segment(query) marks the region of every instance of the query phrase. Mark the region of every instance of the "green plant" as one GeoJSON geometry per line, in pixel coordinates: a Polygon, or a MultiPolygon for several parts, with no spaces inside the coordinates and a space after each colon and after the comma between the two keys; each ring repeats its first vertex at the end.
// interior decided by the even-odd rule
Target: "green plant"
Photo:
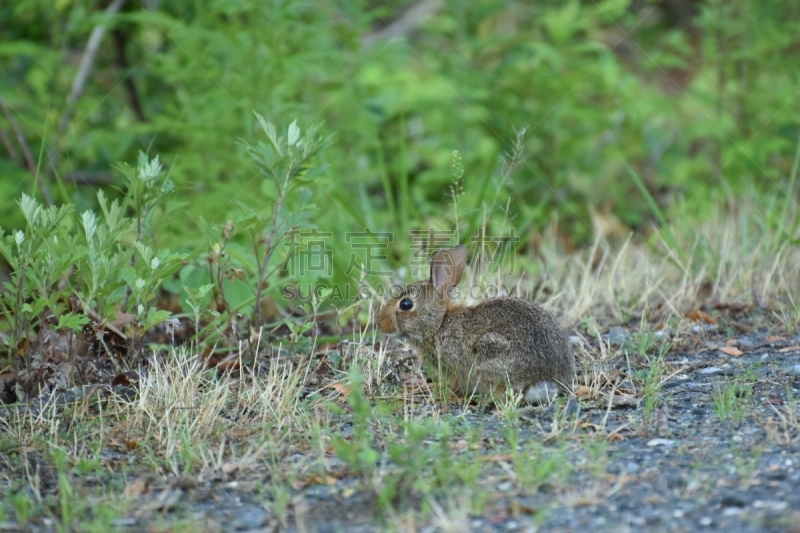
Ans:
{"type": "Polygon", "coordinates": [[[155,206],[171,188],[163,174],[157,159],[151,161],[141,153],[137,168],[121,166],[128,188],[122,203],[116,200],[109,203],[101,189],[97,195],[101,216],[88,209],[78,214],[72,206],[46,207],[33,198],[23,194],[19,204],[27,224],[26,231],[17,230],[11,235],[4,236],[0,232],[0,253],[11,268],[11,277],[0,296],[4,316],[9,321],[13,350],[31,330],[40,328],[49,312],[56,317],[55,329],[70,333],[72,340],[90,320],[101,322],[113,320],[119,312],[131,312],[137,326],[130,340],[132,350],[142,350],[141,337],[143,332],[169,318],[170,313],[156,308],[156,299],[164,282],[176,273],[186,255],[162,249],[156,252],[147,244],[152,238],[152,231],[147,231],[155,206]],[[129,200],[136,215],[135,221],[125,216],[124,206],[129,200]]]}
{"type": "Polygon", "coordinates": [[[504,433],[514,467],[514,472],[517,482],[522,489],[535,493],[544,485],[559,477],[562,478],[568,475],[569,469],[569,463],[566,459],[563,449],[546,447],[533,439],[528,439],[523,447],[520,443],[519,434],[519,429],[509,429],[504,433]]]}
{"type": "MultiPolygon", "coordinates": [[[[349,372],[349,382],[350,390],[347,397],[347,401],[353,414],[353,422],[352,437],[348,439],[341,435],[334,435],[330,442],[335,454],[365,481],[370,481],[375,471],[380,454],[374,445],[374,438],[370,428],[372,406],[364,397],[361,389],[363,378],[356,365],[352,365],[349,372]]],[[[331,409],[335,412],[343,414],[341,410],[331,404],[331,409]]]]}
{"type": "Polygon", "coordinates": [[[19,490],[11,496],[10,501],[14,511],[14,515],[17,523],[23,526],[27,523],[35,506],[35,504],[25,488],[19,490]]]}
{"type": "Polygon", "coordinates": [[[730,420],[735,423],[739,423],[743,421],[746,416],[746,410],[748,402],[752,393],[752,389],[749,385],[737,383],[729,383],[722,387],[717,387],[712,393],[713,409],[721,421],[730,420]]]}

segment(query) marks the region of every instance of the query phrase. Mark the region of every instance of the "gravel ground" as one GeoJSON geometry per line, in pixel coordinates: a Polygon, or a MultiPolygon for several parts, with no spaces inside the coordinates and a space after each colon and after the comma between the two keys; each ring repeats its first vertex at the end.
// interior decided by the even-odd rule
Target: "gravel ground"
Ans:
{"type": "MultiPolygon", "coordinates": [[[[490,494],[481,516],[450,510],[447,521],[422,520],[411,527],[402,517],[393,519],[377,509],[374,496],[346,473],[333,484],[310,484],[292,492],[292,503],[281,521],[269,513],[254,494],[252,480],[208,482],[186,494],[181,508],[210,530],[360,531],[410,530],[427,531],[658,531],[703,531],[800,533],[800,411],[794,399],[800,386],[800,335],[775,335],[765,330],[734,335],[714,325],[698,326],[694,335],[663,357],[663,372],[669,377],[660,388],[650,423],[643,423],[642,375],[650,364],[623,351],[593,367],[615,377],[604,390],[614,389],[614,399],[609,405],[608,396],[580,398],[548,407],[523,407],[513,421],[496,407],[471,406],[466,412],[453,407],[450,420],[463,431],[482,431],[484,448],[475,452],[475,459],[506,453],[505,435],[510,424],[518,430],[521,446],[531,438],[543,443],[552,438],[554,420],[563,426],[556,440],[561,443],[565,461],[573,465],[564,478],[525,492],[509,481],[507,462],[497,459],[479,480],[490,494]],[[587,458],[587,437],[597,434],[605,444],[592,468],[587,458]]],[[[631,333],[617,328],[604,338],[613,346],[631,342],[631,333]]],[[[118,524],[131,531],[142,528],[134,521],[118,524]]]]}

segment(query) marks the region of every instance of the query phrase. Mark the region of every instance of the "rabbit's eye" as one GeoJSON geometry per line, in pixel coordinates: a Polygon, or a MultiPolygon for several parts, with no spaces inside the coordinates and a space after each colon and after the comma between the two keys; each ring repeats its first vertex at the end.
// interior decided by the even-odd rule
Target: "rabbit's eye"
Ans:
{"type": "Polygon", "coordinates": [[[399,302],[399,309],[403,311],[410,311],[414,306],[414,305],[413,301],[408,298],[405,298],[399,302]]]}

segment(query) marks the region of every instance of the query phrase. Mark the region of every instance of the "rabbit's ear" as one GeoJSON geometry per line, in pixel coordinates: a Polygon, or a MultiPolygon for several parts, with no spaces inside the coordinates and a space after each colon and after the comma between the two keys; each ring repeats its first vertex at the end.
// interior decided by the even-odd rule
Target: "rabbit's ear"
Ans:
{"type": "Polygon", "coordinates": [[[440,250],[431,258],[431,282],[438,293],[446,295],[448,290],[459,283],[464,271],[466,263],[466,247],[462,244],[450,250],[440,250]]]}

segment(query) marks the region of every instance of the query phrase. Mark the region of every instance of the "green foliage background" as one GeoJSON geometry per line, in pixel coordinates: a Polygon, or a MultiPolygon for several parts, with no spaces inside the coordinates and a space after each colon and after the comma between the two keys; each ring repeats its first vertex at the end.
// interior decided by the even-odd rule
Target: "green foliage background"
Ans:
{"type": "MultiPolygon", "coordinates": [[[[15,204],[23,192],[41,197],[36,180],[46,181],[57,203],[74,203],[79,211],[96,207],[98,186],[113,198],[121,184],[117,162],[135,162],[139,150],[160,158],[176,188],[152,216],[156,245],[195,254],[220,239],[220,229],[242,205],[264,210],[275,200],[275,190],[260,176],[246,149],[260,141],[254,110],[283,128],[296,118],[302,129],[319,122],[337,140],[316,157],[324,169],[287,198],[288,210],[315,205],[309,225],[332,233],[336,277],[346,268],[351,253],[343,234],[366,229],[395,232],[389,263],[408,262],[409,230],[458,229],[463,242],[479,228],[485,204],[508,205],[523,246],[555,218],[567,242],[580,245],[593,239],[589,208],[610,213],[638,232],[675,218],[702,218],[712,203],[754,193],[770,198],[786,195],[800,127],[800,3],[794,0],[716,0],[673,2],[633,0],[515,2],[496,0],[410,2],[298,1],[282,0],[130,1],[111,19],[93,69],[65,131],[58,129],[83,50],[107,3],[85,0],[9,0],[0,5],[0,93],[25,135],[40,169],[35,176],[0,149],[0,227],[15,228],[25,223],[15,204]],[[429,8],[421,24],[413,20],[404,39],[365,41],[409,10],[421,6],[429,8]],[[501,155],[512,150],[515,128],[527,127],[524,162],[507,180],[501,179],[501,155]],[[459,150],[465,171],[458,188],[459,228],[454,224],[452,151],[459,150]],[[100,178],[105,185],[75,183],[77,172],[100,178]],[[53,170],[46,170],[50,151],[57,153],[53,170]]],[[[3,116],[0,125],[11,136],[11,126],[3,116]]]]}

